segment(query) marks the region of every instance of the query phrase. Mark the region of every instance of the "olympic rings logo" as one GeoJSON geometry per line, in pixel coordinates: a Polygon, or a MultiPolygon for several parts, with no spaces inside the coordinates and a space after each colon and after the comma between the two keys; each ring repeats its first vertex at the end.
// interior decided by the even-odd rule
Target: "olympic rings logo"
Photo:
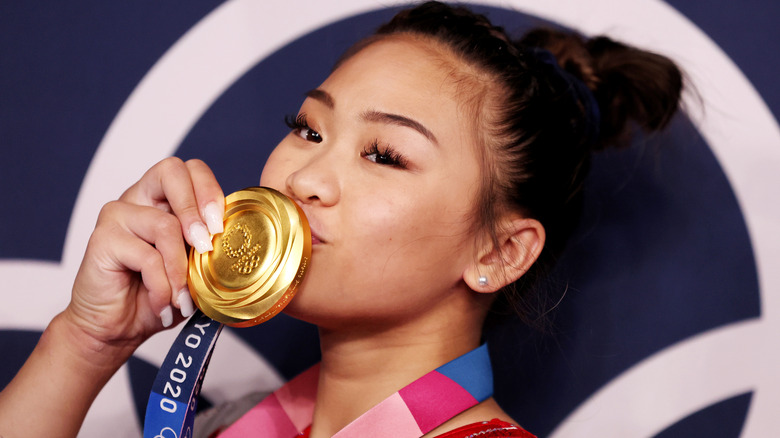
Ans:
{"type": "Polygon", "coordinates": [[[244,275],[250,274],[260,263],[260,257],[255,254],[261,249],[261,245],[256,244],[252,247],[252,240],[253,236],[248,226],[239,223],[234,225],[226,232],[222,235],[222,249],[226,256],[231,259],[239,259],[229,268],[232,270],[244,275]],[[234,234],[240,234],[241,243],[238,248],[233,247],[231,243],[231,239],[234,234]]]}
{"type": "Polygon", "coordinates": [[[158,434],[153,437],[156,438],[178,438],[176,433],[173,429],[169,427],[164,427],[158,434]],[[171,436],[165,435],[168,430],[173,435],[171,436]]]}

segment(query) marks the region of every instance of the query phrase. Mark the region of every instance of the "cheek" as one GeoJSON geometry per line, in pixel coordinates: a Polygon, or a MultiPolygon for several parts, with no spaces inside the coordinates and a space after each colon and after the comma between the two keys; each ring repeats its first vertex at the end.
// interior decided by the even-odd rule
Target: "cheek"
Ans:
{"type": "MultiPolygon", "coordinates": [[[[372,195],[368,193],[365,197],[363,202],[352,204],[352,212],[345,215],[353,221],[351,227],[361,235],[363,240],[377,244],[382,244],[396,240],[403,235],[406,228],[406,215],[398,213],[406,211],[407,205],[406,200],[380,195],[372,195]]],[[[344,206],[351,205],[344,201],[344,206]]]]}
{"type": "MultiPolygon", "coordinates": [[[[353,187],[360,187],[359,192],[353,189],[350,194],[345,193],[341,200],[342,217],[351,223],[347,227],[369,245],[404,242],[420,236],[424,231],[431,218],[428,213],[427,202],[419,193],[415,193],[410,190],[389,190],[384,186],[375,187],[364,184],[353,183],[353,187]]],[[[375,246],[373,250],[379,248],[375,246]]]]}
{"type": "Polygon", "coordinates": [[[374,197],[372,202],[363,204],[367,207],[359,212],[353,212],[354,223],[348,228],[359,230],[361,246],[352,249],[354,260],[368,261],[387,275],[397,275],[402,273],[414,277],[416,272],[438,273],[445,278],[450,275],[444,272],[451,270],[456,274],[461,268],[464,251],[470,241],[468,215],[464,214],[464,206],[453,206],[440,197],[426,199],[411,191],[402,196],[394,199],[390,197],[374,197]]]}

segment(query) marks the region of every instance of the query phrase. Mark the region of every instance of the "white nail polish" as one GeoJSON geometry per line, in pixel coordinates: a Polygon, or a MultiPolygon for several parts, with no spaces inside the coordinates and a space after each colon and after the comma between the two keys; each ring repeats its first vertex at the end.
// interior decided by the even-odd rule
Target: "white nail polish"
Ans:
{"type": "Polygon", "coordinates": [[[211,241],[211,237],[205,225],[199,222],[194,222],[189,228],[189,239],[191,244],[195,247],[196,251],[202,254],[203,253],[213,250],[213,247],[211,241]]]}
{"type": "Polygon", "coordinates": [[[204,211],[204,215],[208,229],[211,234],[218,234],[223,232],[223,221],[224,211],[220,208],[216,202],[211,202],[205,206],[204,211]]]}
{"type": "Polygon", "coordinates": [[[159,315],[163,326],[164,327],[166,328],[171,326],[173,322],[173,316],[172,309],[170,305],[168,305],[161,311],[159,315]]]}
{"type": "Polygon", "coordinates": [[[182,316],[186,318],[190,316],[194,313],[194,304],[190,296],[188,288],[184,287],[179,293],[177,300],[182,316]]]}

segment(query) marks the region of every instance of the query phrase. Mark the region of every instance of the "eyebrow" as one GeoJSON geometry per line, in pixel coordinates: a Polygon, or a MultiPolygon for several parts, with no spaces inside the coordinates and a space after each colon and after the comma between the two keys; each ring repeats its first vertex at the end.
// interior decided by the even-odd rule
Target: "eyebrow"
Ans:
{"type": "MultiPolygon", "coordinates": [[[[410,128],[416,130],[434,144],[438,146],[438,141],[434,134],[421,123],[408,117],[396,114],[387,113],[374,110],[370,110],[362,113],[362,118],[367,121],[385,123],[410,128]]],[[[331,109],[335,109],[335,101],[329,93],[320,89],[314,89],[306,92],[305,95],[324,104],[331,109]]]]}
{"type": "Polygon", "coordinates": [[[362,116],[366,121],[379,122],[406,127],[416,130],[434,144],[438,146],[438,141],[433,133],[422,124],[410,118],[401,115],[386,113],[374,110],[363,112],[362,116]]]}
{"type": "Polygon", "coordinates": [[[335,102],[332,96],[328,93],[320,89],[314,89],[306,92],[305,95],[326,105],[328,108],[333,109],[335,108],[335,102]]]}

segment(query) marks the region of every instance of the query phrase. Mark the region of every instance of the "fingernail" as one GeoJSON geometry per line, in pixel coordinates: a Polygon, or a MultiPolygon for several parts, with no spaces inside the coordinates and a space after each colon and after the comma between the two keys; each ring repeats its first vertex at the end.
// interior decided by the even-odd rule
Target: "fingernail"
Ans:
{"type": "Polygon", "coordinates": [[[209,232],[212,234],[218,234],[223,232],[223,221],[224,211],[219,206],[216,202],[211,202],[205,206],[204,210],[204,214],[208,228],[209,232]]]}
{"type": "Polygon", "coordinates": [[[189,228],[189,235],[190,241],[198,253],[204,253],[213,250],[213,247],[211,242],[211,238],[207,229],[201,222],[194,222],[189,228]]]}
{"type": "Polygon", "coordinates": [[[179,293],[177,300],[182,316],[186,318],[190,316],[194,313],[194,304],[190,296],[189,289],[185,286],[179,293]]]}
{"type": "Polygon", "coordinates": [[[163,326],[164,327],[166,328],[171,326],[173,322],[173,316],[172,309],[169,304],[161,311],[159,315],[163,326]]]}

